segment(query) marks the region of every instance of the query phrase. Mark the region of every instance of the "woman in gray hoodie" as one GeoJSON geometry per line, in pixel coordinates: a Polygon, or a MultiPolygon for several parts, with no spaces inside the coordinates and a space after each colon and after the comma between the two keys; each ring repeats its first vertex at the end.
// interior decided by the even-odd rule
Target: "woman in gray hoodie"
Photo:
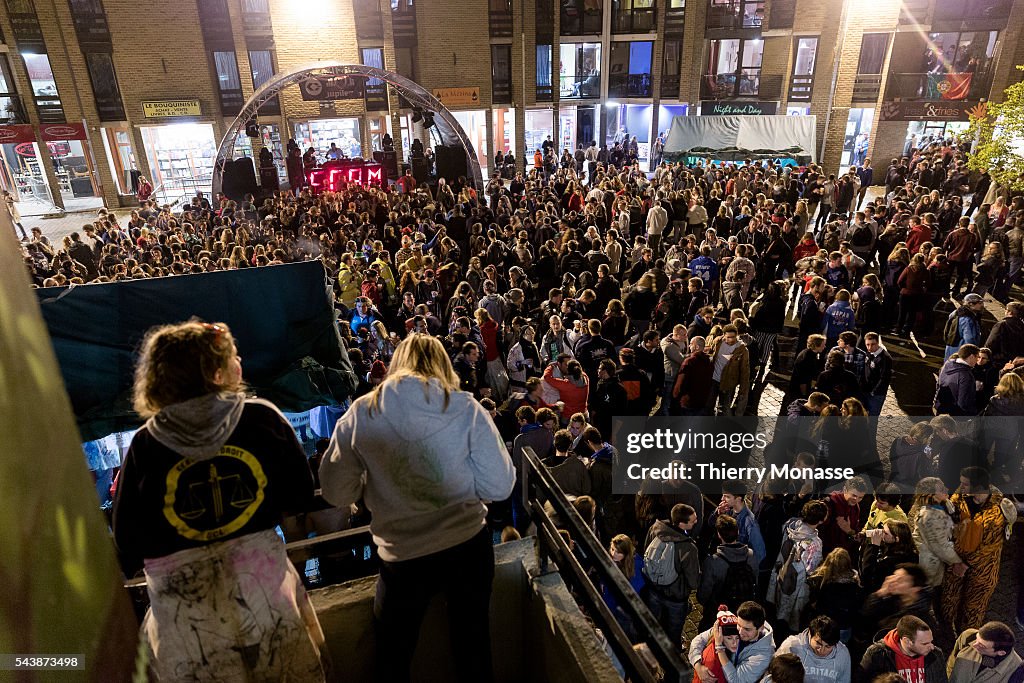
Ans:
{"type": "Polygon", "coordinates": [[[447,598],[453,642],[459,644],[459,655],[454,657],[459,681],[481,681],[493,679],[488,614],[495,559],[486,522],[487,502],[509,498],[516,475],[502,439],[485,409],[469,393],[458,390],[459,380],[439,339],[414,333],[398,345],[386,380],[369,394],[357,400],[338,423],[319,471],[323,497],[337,506],[347,506],[361,499],[372,514],[371,529],[381,560],[375,605],[377,679],[406,680],[425,610],[434,594],[442,591],[447,598]]]}

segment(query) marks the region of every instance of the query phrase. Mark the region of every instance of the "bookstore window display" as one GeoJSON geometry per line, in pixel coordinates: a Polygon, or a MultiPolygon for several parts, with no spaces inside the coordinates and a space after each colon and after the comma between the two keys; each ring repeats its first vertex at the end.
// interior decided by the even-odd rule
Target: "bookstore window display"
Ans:
{"type": "MultiPolygon", "coordinates": [[[[287,173],[284,155],[284,147],[280,133],[280,127],[275,124],[264,124],[259,127],[263,148],[267,148],[272,152],[275,166],[280,183],[285,183],[287,179],[287,173]]],[[[247,136],[244,132],[240,132],[236,140],[235,157],[246,156],[253,158],[258,175],[258,155],[253,148],[253,139],[247,136]]]]}
{"type": "Polygon", "coordinates": [[[210,194],[216,149],[212,124],[190,123],[140,128],[152,175],[151,180],[160,201],[173,201],[185,195],[192,195],[198,191],[210,194]]]}

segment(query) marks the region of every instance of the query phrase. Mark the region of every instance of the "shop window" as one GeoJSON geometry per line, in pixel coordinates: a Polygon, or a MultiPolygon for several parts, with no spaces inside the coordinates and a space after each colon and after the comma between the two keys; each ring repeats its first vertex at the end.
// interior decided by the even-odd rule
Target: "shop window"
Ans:
{"type": "Polygon", "coordinates": [[[492,103],[512,103],[511,45],[491,45],[492,78],[492,103]]]}
{"type": "Polygon", "coordinates": [[[701,97],[709,99],[724,99],[738,97],[757,97],[760,92],[760,79],[763,50],[763,41],[759,39],[727,39],[709,41],[708,60],[704,78],[701,85],[701,97]]]}
{"type": "Polygon", "coordinates": [[[538,44],[536,47],[536,101],[552,101],[553,97],[552,78],[552,66],[551,62],[552,52],[552,45],[548,44],[538,44]]]}
{"type": "Polygon", "coordinates": [[[598,34],[602,33],[603,13],[603,0],[560,0],[560,24],[561,36],[598,34]]]}
{"type": "Polygon", "coordinates": [[[65,117],[60,98],[48,57],[45,53],[23,53],[22,56],[26,66],[36,105],[41,121],[47,123],[64,121],[65,117]]]}
{"type": "Polygon", "coordinates": [[[601,47],[600,43],[562,43],[560,47],[560,98],[596,98],[600,96],[600,81],[601,47]]]}
{"type": "Polygon", "coordinates": [[[651,97],[651,63],[653,43],[645,41],[635,41],[631,42],[612,42],[609,66],[609,97],[651,97]]]}
{"type": "Polygon", "coordinates": [[[199,191],[209,194],[211,190],[212,176],[216,149],[212,124],[182,123],[158,126],[142,126],[140,130],[150,168],[153,175],[150,179],[156,189],[155,193],[161,202],[171,202],[199,191]]]}
{"type": "Polygon", "coordinates": [[[125,195],[134,194],[137,190],[137,178],[139,177],[128,131],[120,128],[104,127],[102,131],[102,137],[108,161],[112,170],[119,194],[125,195]]]}
{"type": "Polygon", "coordinates": [[[243,103],[243,99],[239,72],[235,52],[213,52],[214,62],[218,85],[221,109],[223,116],[235,116],[240,113],[243,103]]]}
{"type": "MultiPolygon", "coordinates": [[[[252,80],[254,92],[271,79],[275,72],[273,54],[270,50],[250,50],[248,53],[252,80]]],[[[259,111],[265,114],[272,115],[280,113],[279,99],[275,97],[262,104],[259,111]]]]}
{"type": "Polygon", "coordinates": [[[663,66],[661,80],[661,96],[665,98],[674,99],[679,96],[680,84],[680,72],[682,40],[666,40],[664,44],[663,66]]]}
{"type": "Polygon", "coordinates": [[[793,69],[790,80],[789,101],[810,101],[813,88],[814,73],[818,41],[818,37],[796,37],[794,41],[794,56],[793,69]]]}
{"type": "Polygon", "coordinates": [[[655,5],[654,0],[612,0],[612,33],[647,33],[655,30],[655,5]]]}

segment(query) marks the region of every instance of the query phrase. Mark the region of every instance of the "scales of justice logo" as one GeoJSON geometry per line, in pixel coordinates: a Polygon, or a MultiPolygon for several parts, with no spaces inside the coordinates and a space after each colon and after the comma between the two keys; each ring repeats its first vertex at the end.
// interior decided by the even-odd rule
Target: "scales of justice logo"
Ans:
{"type": "Polygon", "coordinates": [[[223,446],[217,456],[207,460],[182,459],[167,473],[164,512],[167,521],[183,536],[194,541],[213,541],[238,531],[250,520],[264,500],[267,478],[258,460],[247,450],[232,446],[223,446]]]}

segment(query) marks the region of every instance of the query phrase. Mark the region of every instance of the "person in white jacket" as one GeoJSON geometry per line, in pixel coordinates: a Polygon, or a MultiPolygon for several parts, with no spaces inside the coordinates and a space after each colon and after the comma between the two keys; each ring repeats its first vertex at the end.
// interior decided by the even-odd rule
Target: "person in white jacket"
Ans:
{"type": "Polygon", "coordinates": [[[371,531],[381,559],[375,604],[376,670],[379,680],[407,680],[423,617],[433,595],[441,591],[446,596],[453,640],[460,652],[451,654],[459,681],[493,679],[488,613],[494,568],[493,540],[485,522],[488,501],[508,499],[516,477],[509,454],[487,411],[469,393],[459,390],[459,380],[440,341],[428,335],[412,334],[398,346],[386,379],[374,391],[358,399],[338,422],[319,471],[323,497],[336,506],[348,506],[361,499],[372,514],[371,531]]]}

